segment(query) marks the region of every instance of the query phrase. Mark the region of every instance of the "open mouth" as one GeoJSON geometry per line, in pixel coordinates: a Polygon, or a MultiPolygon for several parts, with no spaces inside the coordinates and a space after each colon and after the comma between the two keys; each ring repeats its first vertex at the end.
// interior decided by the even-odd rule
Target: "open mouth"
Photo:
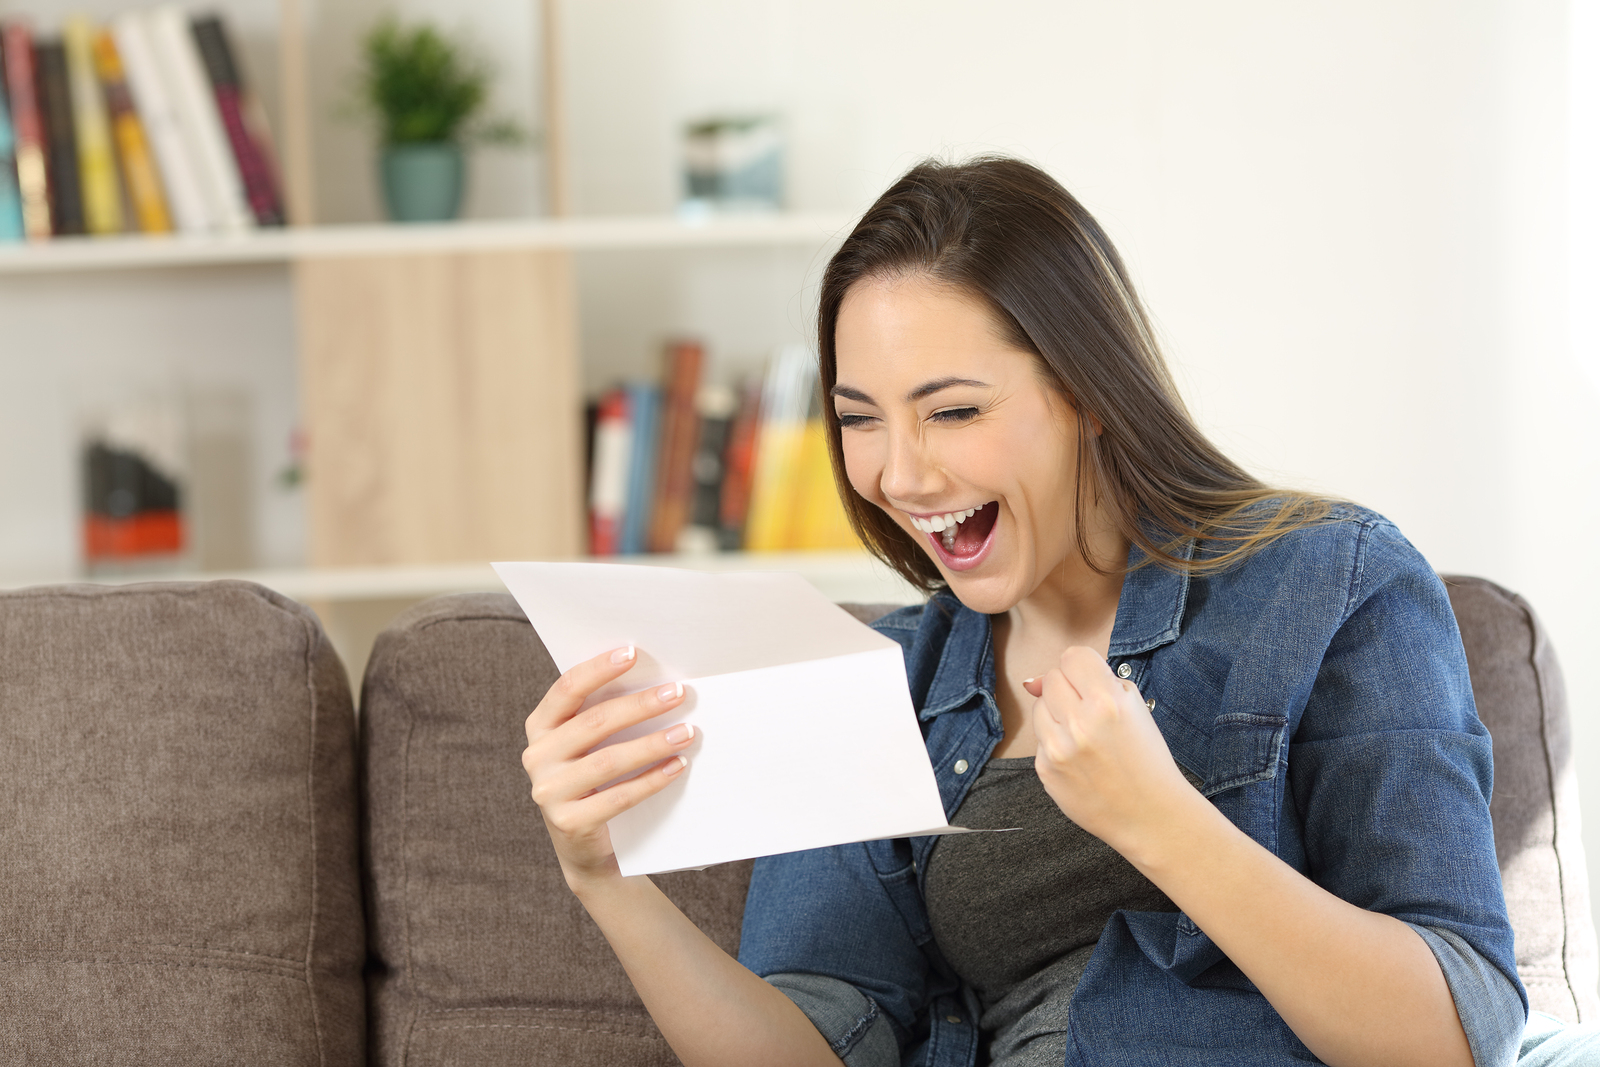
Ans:
{"type": "Polygon", "coordinates": [[[951,569],[964,570],[976,565],[986,553],[992,538],[998,513],[997,502],[991,501],[980,506],[957,512],[925,518],[917,516],[911,516],[912,525],[927,535],[940,559],[951,569]]]}

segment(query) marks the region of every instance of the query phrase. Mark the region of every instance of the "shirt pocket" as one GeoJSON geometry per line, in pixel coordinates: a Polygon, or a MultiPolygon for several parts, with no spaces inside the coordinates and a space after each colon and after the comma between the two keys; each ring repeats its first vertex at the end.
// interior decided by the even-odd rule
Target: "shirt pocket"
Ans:
{"type": "Polygon", "coordinates": [[[1277,774],[1287,722],[1286,716],[1239,712],[1220,715],[1213,721],[1208,772],[1202,792],[1209,798],[1225,791],[1271,779],[1277,774]]]}
{"type": "Polygon", "coordinates": [[[1282,764],[1287,722],[1286,716],[1235,711],[1217,716],[1212,725],[1208,771],[1201,792],[1243,831],[1270,850],[1275,851],[1280,789],[1279,769],[1282,764]]]}

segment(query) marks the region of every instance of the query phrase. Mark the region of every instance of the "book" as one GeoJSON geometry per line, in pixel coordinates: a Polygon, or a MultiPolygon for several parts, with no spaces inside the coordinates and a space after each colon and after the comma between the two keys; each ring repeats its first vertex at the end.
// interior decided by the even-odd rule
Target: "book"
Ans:
{"type": "Polygon", "coordinates": [[[93,54],[94,29],[85,15],[74,15],[67,19],[63,28],[63,41],[67,65],[68,87],[73,118],[85,227],[90,234],[119,233],[124,227],[121,196],[105,102],[95,69],[93,54]]]}
{"type": "Polygon", "coordinates": [[[51,235],[52,227],[48,187],[44,126],[37,93],[37,76],[31,32],[24,23],[10,22],[0,30],[0,45],[5,55],[6,79],[15,144],[15,155],[25,234],[29,240],[45,240],[51,235]]]}
{"type": "Polygon", "coordinates": [[[180,506],[180,490],[173,478],[139,449],[103,440],[90,440],[84,450],[84,552],[88,565],[178,554],[185,546],[185,525],[180,506]]]}
{"type": "Polygon", "coordinates": [[[201,186],[196,162],[191,159],[173,98],[151,40],[146,18],[141,12],[125,12],[112,21],[112,36],[126,74],[130,96],[153,151],[168,209],[178,230],[191,233],[210,230],[213,223],[201,186]]]}
{"type": "Polygon", "coordinates": [[[788,547],[799,550],[819,550],[856,548],[860,545],[843,508],[828,452],[826,426],[820,415],[812,415],[805,423],[796,464],[795,505],[788,547]]]}
{"type": "Polygon", "coordinates": [[[257,223],[262,226],[281,226],[284,220],[279,191],[267,157],[251,130],[247,117],[247,93],[222,19],[215,14],[193,19],[191,28],[244,189],[247,201],[257,223]]]}
{"type": "Polygon", "coordinates": [[[614,555],[619,552],[628,488],[629,466],[632,450],[632,431],[629,417],[627,393],[621,388],[614,388],[604,395],[598,405],[593,435],[593,453],[589,494],[590,553],[596,555],[614,555]]]}
{"type": "Polygon", "coordinates": [[[41,39],[34,41],[34,54],[41,115],[44,124],[47,181],[51,207],[52,235],[81,235],[86,232],[65,50],[60,39],[41,39]]]}
{"type": "Polygon", "coordinates": [[[3,43],[0,43],[0,243],[18,242],[25,238],[20,192],[15,158],[16,138],[10,115],[9,96],[5,71],[3,43]]]}
{"type": "Polygon", "coordinates": [[[678,552],[705,553],[717,551],[721,546],[720,519],[721,497],[725,471],[725,457],[731,428],[739,406],[739,397],[729,386],[709,382],[697,393],[696,406],[699,417],[699,439],[690,465],[694,486],[687,524],[680,530],[675,548],[678,552]]]}
{"type": "Polygon", "coordinates": [[[668,345],[665,355],[664,387],[654,500],[647,542],[649,552],[667,553],[675,550],[679,531],[686,523],[693,494],[692,462],[698,439],[698,413],[695,406],[704,359],[703,347],[697,341],[683,340],[668,345]]]}
{"type": "Polygon", "coordinates": [[[761,419],[756,446],[755,465],[744,547],[752,551],[782,551],[793,547],[800,457],[808,411],[817,380],[815,360],[804,346],[790,345],[781,350],[771,362],[763,387],[761,419]]]}
{"type": "Polygon", "coordinates": [[[95,36],[93,50],[96,72],[104,93],[120,169],[137,228],[144,233],[165,233],[173,229],[160,177],[146,135],[144,125],[134,105],[119,52],[112,34],[103,28],[95,36]]]}
{"type": "Polygon", "coordinates": [[[183,144],[199,179],[200,191],[213,227],[234,233],[251,227],[254,222],[245,194],[242,177],[232,155],[222,121],[192,33],[181,10],[174,4],[163,4],[144,14],[146,30],[181,129],[183,144]]]}
{"type": "Polygon", "coordinates": [[[657,460],[660,390],[654,382],[639,381],[626,384],[630,429],[630,443],[627,490],[624,507],[622,530],[618,550],[621,554],[637,554],[645,551],[650,528],[657,460]]]}
{"type": "Polygon", "coordinates": [[[745,381],[739,395],[738,406],[728,430],[728,438],[723,450],[722,481],[719,497],[717,522],[720,548],[727,551],[735,551],[744,547],[744,535],[754,468],[756,442],[759,430],[762,387],[762,378],[753,375],[745,381]]]}

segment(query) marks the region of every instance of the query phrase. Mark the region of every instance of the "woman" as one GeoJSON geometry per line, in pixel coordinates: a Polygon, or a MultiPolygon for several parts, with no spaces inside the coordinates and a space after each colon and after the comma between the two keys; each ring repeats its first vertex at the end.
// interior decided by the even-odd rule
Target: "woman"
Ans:
{"type": "MultiPolygon", "coordinates": [[[[569,670],[530,716],[525,764],[568,883],[606,935],[666,1038],[685,1064],[1276,1063],[1492,1064],[1515,1058],[1527,1010],[1498,879],[1487,801],[1491,761],[1446,595],[1430,568],[1387,521],[1360,508],[1267,489],[1218,452],[1184,412],[1120,260],[1094,220],[1052,178],[1021,162],[992,158],[961,165],[919,164],[878,200],[828,265],[820,301],[819,344],[834,467],[853,523],[869,548],[934,597],[875,624],[905,647],[909,680],[947,812],[963,825],[1025,828],[1022,833],[864,843],[757,861],[738,961],[720,952],[646,879],[619,876],[605,822],[682,774],[689,724],[587,754],[608,735],[678,705],[681,685],[609,701],[578,715],[583,699],[632,665],[627,648],[569,670]],[[621,771],[647,771],[597,793],[621,771]]],[[[816,756],[849,738],[806,739],[816,756]]]]}

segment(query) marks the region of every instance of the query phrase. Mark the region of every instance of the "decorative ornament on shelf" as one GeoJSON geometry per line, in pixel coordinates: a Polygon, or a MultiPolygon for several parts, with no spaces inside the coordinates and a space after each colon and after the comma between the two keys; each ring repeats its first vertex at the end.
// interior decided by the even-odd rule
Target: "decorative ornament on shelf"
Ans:
{"type": "Polygon", "coordinates": [[[459,216],[465,177],[464,147],[470,143],[514,144],[527,142],[527,134],[510,119],[478,120],[487,96],[491,72],[483,62],[469,55],[463,43],[450,39],[429,24],[403,25],[391,15],[378,22],[364,37],[360,89],[361,102],[380,121],[380,174],[389,219],[399,222],[443,221],[459,216]]]}

